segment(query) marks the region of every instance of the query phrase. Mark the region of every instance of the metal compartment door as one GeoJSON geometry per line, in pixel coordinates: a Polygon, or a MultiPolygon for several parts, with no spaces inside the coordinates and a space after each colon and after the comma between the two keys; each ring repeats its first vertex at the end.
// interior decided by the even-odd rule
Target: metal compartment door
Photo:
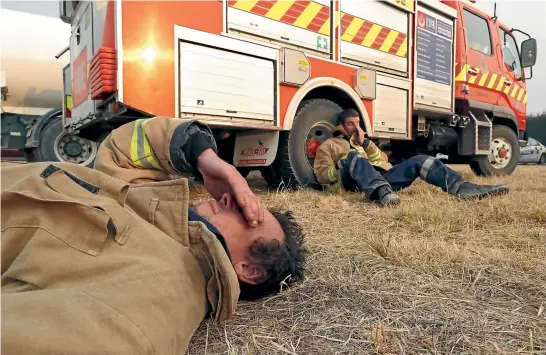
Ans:
{"type": "Polygon", "coordinates": [[[341,32],[341,60],[357,64],[367,63],[379,68],[389,69],[397,73],[408,74],[408,33],[410,12],[380,1],[355,1],[347,0],[341,2],[340,28],[341,32]]]}
{"type": "Polygon", "coordinates": [[[73,105],[71,118],[67,118],[65,124],[69,125],[71,123],[86,117],[95,112],[95,102],[90,98],[89,89],[89,63],[92,58],[94,52],[93,43],[93,23],[92,19],[93,15],[93,2],[89,1],[80,4],[77,10],[72,27],[72,32],[70,40],[70,61],[72,72],[72,99],[73,105]]]}
{"type": "Polygon", "coordinates": [[[193,44],[180,41],[180,104],[181,116],[186,113],[268,121],[274,121],[275,105],[275,68],[272,60],[258,58],[202,45],[193,44]]]}
{"type": "Polygon", "coordinates": [[[425,106],[430,109],[453,111],[453,68],[454,46],[454,20],[436,11],[418,5],[416,16],[416,44],[414,94],[414,103],[416,107],[425,106]]]}
{"type": "Polygon", "coordinates": [[[408,79],[399,78],[378,73],[377,77],[376,98],[374,101],[374,117],[373,121],[374,127],[374,136],[385,138],[409,138],[410,112],[411,81],[408,79]]]}
{"type": "Polygon", "coordinates": [[[330,0],[324,0],[304,1],[284,0],[260,1],[250,0],[229,0],[227,6],[227,32],[240,32],[240,33],[252,36],[259,40],[273,41],[290,44],[326,54],[330,53],[330,0]]]}

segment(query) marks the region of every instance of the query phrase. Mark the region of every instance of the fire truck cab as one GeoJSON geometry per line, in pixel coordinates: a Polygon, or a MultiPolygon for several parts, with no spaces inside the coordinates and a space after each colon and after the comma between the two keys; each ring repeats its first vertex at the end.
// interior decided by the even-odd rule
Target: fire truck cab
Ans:
{"type": "Polygon", "coordinates": [[[61,20],[71,24],[70,63],[63,71],[65,99],[63,125],[68,132],[99,142],[113,129],[131,120],[156,116],[201,120],[213,128],[221,156],[244,172],[259,169],[268,183],[275,187],[318,186],[312,168],[317,146],[331,136],[339,112],[345,108],[355,108],[361,115],[363,128],[372,139],[390,144],[392,161],[404,159],[418,152],[447,154],[451,162],[468,163],[478,175],[511,174],[519,161],[519,145],[525,142],[527,91],[525,69],[536,63],[536,41],[529,37],[518,46],[511,29],[469,1],[405,0],[372,1],[326,0],[301,1],[231,0],[209,1],[148,2],[98,0],[94,1],[60,1],[61,20]]]}

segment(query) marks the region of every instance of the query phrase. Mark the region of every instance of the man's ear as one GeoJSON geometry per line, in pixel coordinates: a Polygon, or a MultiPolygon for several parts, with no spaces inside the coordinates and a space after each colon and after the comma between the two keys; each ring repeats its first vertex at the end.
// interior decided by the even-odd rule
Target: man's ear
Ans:
{"type": "Polygon", "coordinates": [[[240,282],[249,284],[256,285],[258,281],[264,278],[268,274],[265,270],[259,266],[255,264],[251,264],[246,262],[240,262],[236,264],[235,263],[234,268],[240,282]]]}

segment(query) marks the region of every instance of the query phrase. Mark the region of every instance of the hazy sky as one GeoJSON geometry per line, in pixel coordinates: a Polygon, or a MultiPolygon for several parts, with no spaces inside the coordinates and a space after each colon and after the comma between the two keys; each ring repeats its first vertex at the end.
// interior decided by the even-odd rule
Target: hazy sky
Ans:
{"type": "MultiPolygon", "coordinates": [[[[528,33],[533,37],[537,39],[538,55],[537,63],[533,68],[533,78],[527,82],[528,98],[528,113],[535,113],[546,111],[546,50],[542,49],[546,47],[546,0],[497,0],[497,15],[501,21],[511,28],[518,28],[528,33]]],[[[58,1],[28,1],[24,0],[10,1],[2,0],[1,7],[26,11],[51,16],[58,16],[58,1]]],[[[493,14],[494,1],[490,0],[477,0],[477,4],[485,10],[493,14]]],[[[346,1],[362,1],[360,0],[343,0],[346,1]]],[[[525,39],[517,36],[518,40],[525,39]]]]}

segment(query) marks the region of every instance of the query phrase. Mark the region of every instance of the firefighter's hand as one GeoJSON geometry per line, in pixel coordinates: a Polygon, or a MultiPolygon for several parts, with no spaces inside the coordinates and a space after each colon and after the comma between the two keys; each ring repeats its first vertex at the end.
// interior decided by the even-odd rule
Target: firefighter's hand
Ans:
{"type": "Polygon", "coordinates": [[[366,134],[359,125],[355,128],[357,128],[357,140],[358,144],[362,146],[364,143],[365,138],[366,140],[366,134]]]}
{"type": "Polygon", "coordinates": [[[239,173],[235,167],[220,159],[212,149],[207,149],[198,157],[198,171],[202,174],[205,188],[211,195],[214,199],[218,201],[226,194],[233,196],[237,202],[250,226],[255,227],[264,220],[264,208],[259,198],[251,191],[245,178],[239,173]]]}

